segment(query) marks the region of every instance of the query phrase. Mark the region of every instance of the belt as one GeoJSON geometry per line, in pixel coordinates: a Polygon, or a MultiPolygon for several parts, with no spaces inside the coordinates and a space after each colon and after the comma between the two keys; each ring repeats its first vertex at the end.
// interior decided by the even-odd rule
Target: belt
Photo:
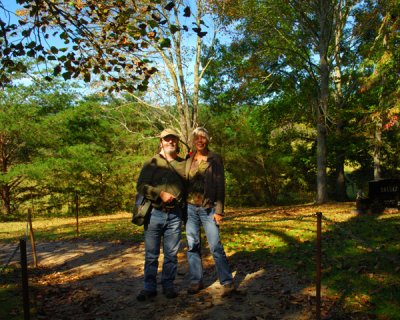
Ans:
{"type": "Polygon", "coordinates": [[[189,204],[196,207],[202,207],[202,205],[201,204],[197,204],[189,202],[187,203],[189,204]]]}
{"type": "Polygon", "coordinates": [[[202,205],[192,204],[194,203],[189,203],[188,204],[197,207],[195,208],[200,208],[200,207],[204,208],[208,215],[210,212],[211,214],[212,208],[203,207],[202,205]]]}
{"type": "Polygon", "coordinates": [[[177,211],[178,206],[170,207],[165,207],[163,206],[159,209],[162,211],[166,213],[171,213],[169,212],[177,211]]]}

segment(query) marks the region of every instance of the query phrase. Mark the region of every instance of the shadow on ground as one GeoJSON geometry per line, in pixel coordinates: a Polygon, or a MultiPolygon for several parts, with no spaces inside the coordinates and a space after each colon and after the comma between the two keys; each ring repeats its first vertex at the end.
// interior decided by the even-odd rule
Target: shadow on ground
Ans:
{"type": "MultiPolygon", "coordinates": [[[[152,300],[140,304],[134,297],[142,289],[144,244],[126,241],[104,242],[78,240],[74,241],[45,243],[38,244],[40,268],[31,271],[31,295],[36,311],[35,319],[195,319],[243,319],[247,320],[276,319],[315,319],[315,243],[301,241],[273,228],[259,229],[260,218],[270,219],[278,217],[280,211],[273,209],[227,215],[226,224],[236,217],[246,218],[246,222],[241,228],[241,232],[252,234],[271,234],[281,237],[287,245],[281,250],[272,251],[268,247],[250,251],[244,250],[233,253],[229,257],[238,290],[232,297],[221,298],[221,287],[217,281],[213,261],[205,246],[203,256],[206,288],[196,295],[187,295],[186,290],[188,283],[187,266],[184,245],[179,254],[179,268],[176,284],[179,294],[178,298],[169,300],[160,294],[152,300]],[[257,224],[253,221],[256,216],[257,224]]],[[[400,220],[398,215],[377,216],[356,215],[340,224],[325,219],[326,228],[323,235],[323,258],[322,319],[399,319],[399,242],[400,220]],[[352,310],[344,309],[342,303],[352,298],[352,310]],[[389,318],[379,316],[385,313],[389,318]]],[[[297,215],[296,209],[287,209],[283,216],[289,218],[297,215]]]]}

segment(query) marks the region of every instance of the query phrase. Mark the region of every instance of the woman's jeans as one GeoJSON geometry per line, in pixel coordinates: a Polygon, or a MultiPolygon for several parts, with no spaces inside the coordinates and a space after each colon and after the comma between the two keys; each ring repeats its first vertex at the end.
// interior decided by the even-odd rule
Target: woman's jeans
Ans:
{"type": "Polygon", "coordinates": [[[174,284],[173,285],[177,272],[177,254],[180,246],[182,221],[181,218],[181,209],[177,207],[176,209],[167,213],[153,208],[151,214],[149,222],[145,227],[145,256],[144,279],[144,289],[147,291],[157,291],[157,280],[158,260],[160,253],[161,243],[163,243],[163,248],[164,258],[161,279],[161,283],[164,289],[168,289],[173,288],[174,284]]]}
{"type": "Polygon", "coordinates": [[[202,224],[205,231],[209,246],[214,259],[219,280],[222,285],[228,284],[233,282],[231,271],[219,236],[219,231],[218,227],[213,219],[214,215],[214,209],[208,209],[188,204],[188,219],[186,225],[186,233],[188,244],[188,251],[187,255],[189,267],[190,281],[192,283],[201,283],[203,276],[203,270],[201,258],[200,227],[202,224]]]}

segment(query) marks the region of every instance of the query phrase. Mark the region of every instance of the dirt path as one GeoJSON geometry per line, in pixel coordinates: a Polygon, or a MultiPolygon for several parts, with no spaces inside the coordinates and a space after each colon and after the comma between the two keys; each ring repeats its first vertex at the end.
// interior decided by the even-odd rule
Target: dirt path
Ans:
{"type": "Polygon", "coordinates": [[[205,289],[197,295],[187,295],[186,290],[188,284],[185,248],[179,253],[179,267],[176,285],[180,295],[175,299],[166,299],[161,293],[153,301],[137,302],[135,296],[142,289],[143,273],[143,259],[144,251],[143,244],[99,242],[91,242],[79,240],[72,242],[62,242],[42,243],[37,245],[40,268],[31,274],[31,285],[36,288],[31,295],[35,297],[38,314],[36,319],[146,319],[192,319],[196,320],[205,319],[244,319],[248,320],[273,319],[312,319],[315,308],[315,291],[312,284],[308,284],[282,268],[270,265],[258,265],[251,261],[229,258],[239,291],[230,298],[221,298],[221,287],[216,277],[213,261],[209,254],[205,253],[205,289]]]}

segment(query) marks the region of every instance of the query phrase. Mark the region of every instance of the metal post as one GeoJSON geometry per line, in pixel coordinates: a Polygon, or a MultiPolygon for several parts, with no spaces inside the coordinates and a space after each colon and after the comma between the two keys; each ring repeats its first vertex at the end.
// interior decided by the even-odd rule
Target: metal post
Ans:
{"type": "Polygon", "coordinates": [[[319,320],[321,319],[321,231],[322,219],[322,215],[321,211],[316,213],[317,217],[317,231],[316,252],[316,319],[319,320]]]}
{"type": "Polygon", "coordinates": [[[26,247],[26,243],[25,239],[20,239],[20,244],[21,264],[22,282],[23,304],[24,316],[24,320],[29,320],[30,318],[29,296],[28,275],[27,260],[26,247]]]}

